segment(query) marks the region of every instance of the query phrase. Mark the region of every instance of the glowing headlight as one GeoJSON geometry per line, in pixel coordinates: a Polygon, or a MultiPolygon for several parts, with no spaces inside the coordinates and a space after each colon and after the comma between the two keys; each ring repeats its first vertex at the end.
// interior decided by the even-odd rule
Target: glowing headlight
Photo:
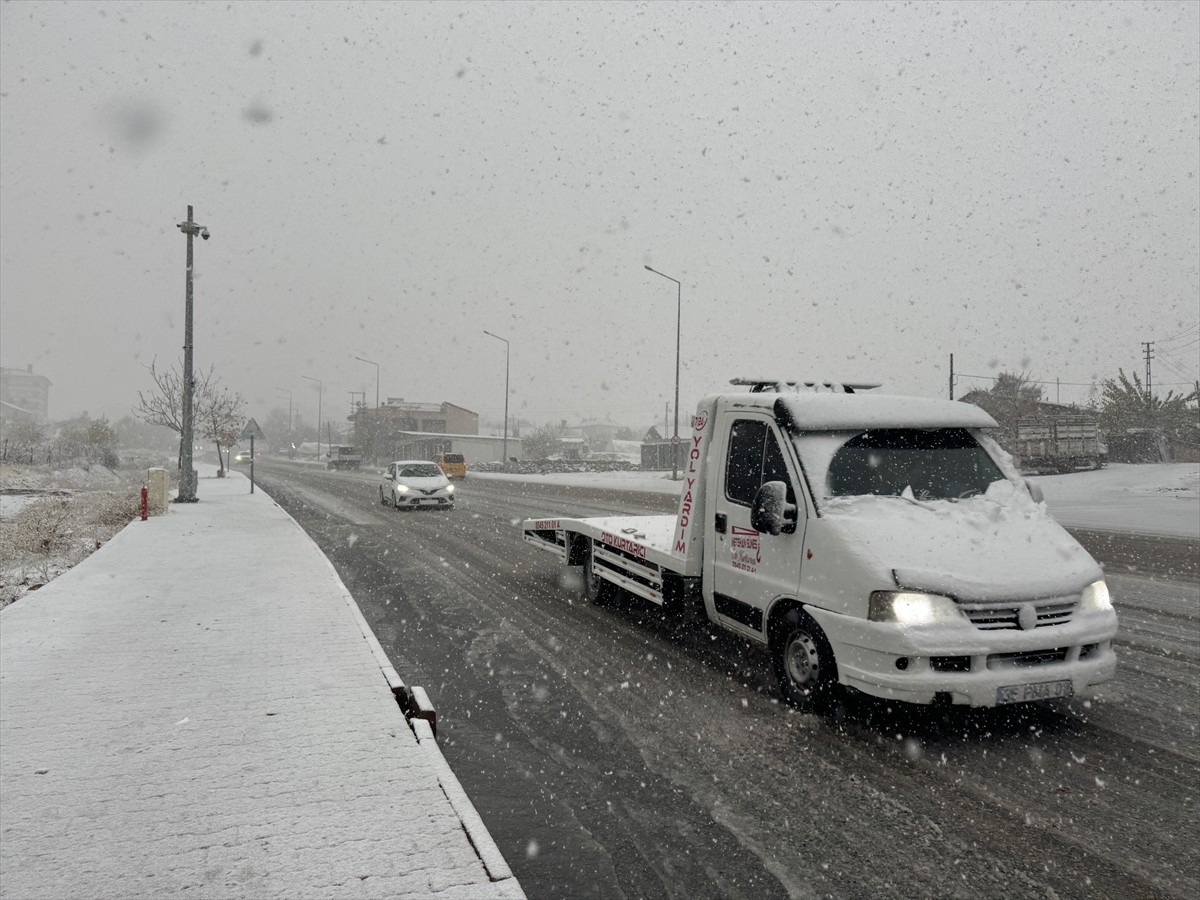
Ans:
{"type": "Polygon", "coordinates": [[[452,484],[448,484],[445,489],[446,489],[447,493],[454,493],[455,491],[455,486],[452,484]]]}
{"type": "Polygon", "coordinates": [[[1086,610],[1099,611],[1109,610],[1113,609],[1110,595],[1105,580],[1099,580],[1084,588],[1081,594],[1081,607],[1086,610]]]}
{"type": "Polygon", "coordinates": [[[404,494],[408,493],[410,489],[407,485],[399,484],[395,486],[396,492],[404,494]]]}
{"type": "Polygon", "coordinates": [[[904,591],[878,591],[871,594],[869,605],[869,620],[879,622],[891,622],[908,625],[919,625],[961,620],[961,613],[954,601],[947,597],[939,595],[904,591]]]}

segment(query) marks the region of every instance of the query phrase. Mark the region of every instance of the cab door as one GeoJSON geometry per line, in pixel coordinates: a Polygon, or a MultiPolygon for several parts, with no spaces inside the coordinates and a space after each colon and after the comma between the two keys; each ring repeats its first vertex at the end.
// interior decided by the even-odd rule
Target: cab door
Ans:
{"type": "Polygon", "coordinates": [[[747,413],[729,420],[724,454],[713,485],[707,531],[709,552],[705,562],[706,601],[717,620],[736,631],[763,636],[765,612],[773,601],[782,596],[794,597],[798,593],[807,517],[805,500],[791,450],[771,416],[747,413]],[[787,501],[796,507],[795,522],[778,535],[761,533],[751,526],[751,505],[762,483],[781,480],[787,487],[787,501]]]}

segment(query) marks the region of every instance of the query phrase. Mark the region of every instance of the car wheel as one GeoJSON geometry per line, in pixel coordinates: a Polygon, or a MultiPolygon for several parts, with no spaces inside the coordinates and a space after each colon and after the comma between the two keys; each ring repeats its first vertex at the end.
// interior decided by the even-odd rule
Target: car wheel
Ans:
{"type": "Polygon", "coordinates": [[[380,488],[379,495],[379,500],[380,504],[386,506],[387,504],[387,500],[385,496],[384,492],[382,488],[380,488]]]}
{"type": "Polygon", "coordinates": [[[837,693],[838,683],[836,664],[832,650],[827,638],[814,620],[801,609],[793,609],[787,612],[775,628],[771,644],[772,663],[782,696],[792,705],[803,710],[820,711],[827,709],[837,693]]]}

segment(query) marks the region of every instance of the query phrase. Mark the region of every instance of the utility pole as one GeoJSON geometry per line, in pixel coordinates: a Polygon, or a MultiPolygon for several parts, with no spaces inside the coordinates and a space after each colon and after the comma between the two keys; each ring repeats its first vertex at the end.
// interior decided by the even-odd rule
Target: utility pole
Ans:
{"type": "Polygon", "coordinates": [[[176,225],[186,236],[185,315],[185,335],[181,435],[182,448],[180,482],[176,502],[197,502],[197,474],[193,466],[194,435],[193,430],[193,399],[194,387],[193,364],[193,237],[198,234],[206,241],[210,236],[208,229],[193,221],[193,208],[190,204],[187,208],[187,220],[176,225]]]}
{"type": "Polygon", "coordinates": [[[503,457],[503,470],[507,472],[508,462],[507,450],[508,432],[508,411],[509,389],[509,357],[510,345],[508,340],[492,333],[484,329],[484,333],[492,337],[505,343],[506,347],[506,370],[503,437],[502,451],[503,457]]]}
{"type": "Polygon", "coordinates": [[[954,355],[950,354],[949,386],[949,399],[954,401],[954,355]]]}
{"type": "Polygon", "coordinates": [[[1151,361],[1153,357],[1152,347],[1155,342],[1143,342],[1146,365],[1146,395],[1151,406],[1153,397],[1152,388],[1152,376],[1151,361]]]}
{"type": "Polygon", "coordinates": [[[307,375],[302,375],[302,378],[315,382],[318,386],[318,409],[317,432],[317,441],[318,447],[317,460],[320,461],[321,435],[320,431],[322,422],[322,406],[323,384],[321,380],[307,375]]]}
{"type": "Polygon", "coordinates": [[[290,390],[276,387],[276,391],[284,392],[289,395],[289,415],[288,438],[289,445],[291,443],[293,426],[293,408],[292,391],[290,390]]]}

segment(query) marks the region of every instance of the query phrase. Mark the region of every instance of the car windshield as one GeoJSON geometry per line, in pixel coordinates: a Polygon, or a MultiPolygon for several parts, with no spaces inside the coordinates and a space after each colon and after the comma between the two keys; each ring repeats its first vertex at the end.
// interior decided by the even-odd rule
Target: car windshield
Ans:
{"type": "Polygon", "coordinates": [[[903,496],[920,500],[940,500],[964,498],[984,493],[990,484],[1005,477],[996,463],[969,430],[962,428],[907,429],[876,429],[859,432],[799,433],[795,442],[814,491],[820,499],[856,496],[903,496]]]}
{"type": "Polygon", "coordinates": [[[410,464],[399,467],[398,473],[399,477],[418,478],[437,477],[443,474],[436,465],[430,463],[428,464],[410,464]]]}

